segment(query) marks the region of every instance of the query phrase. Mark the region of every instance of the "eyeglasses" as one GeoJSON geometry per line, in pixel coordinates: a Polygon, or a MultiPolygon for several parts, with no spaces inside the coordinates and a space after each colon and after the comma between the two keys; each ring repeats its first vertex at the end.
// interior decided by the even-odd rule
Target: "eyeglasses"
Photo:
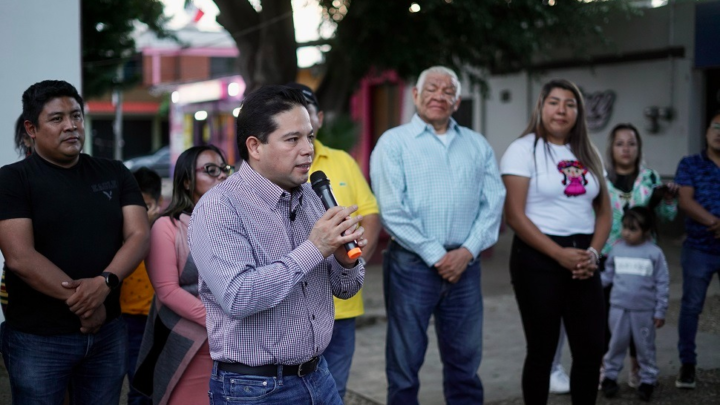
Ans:
{"type": "Polygon", "coordinates": [[[229,164],[217,165],[212,163],[208,163],[202,167],[196,169],[196,172],[204,171],[207,174],[212,177],[220,177],[221,173],[225,173],[226,175],[230,175],[232,171],[232,166],[228,165],[229,164]]]}

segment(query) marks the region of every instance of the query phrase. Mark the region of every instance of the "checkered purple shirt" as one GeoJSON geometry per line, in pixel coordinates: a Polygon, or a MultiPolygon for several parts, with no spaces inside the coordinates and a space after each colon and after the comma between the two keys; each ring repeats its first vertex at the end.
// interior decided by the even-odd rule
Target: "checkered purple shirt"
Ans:
{"type": "Polygon", "coordinates": [[[204,195],[194,209],[189,230],[189,246],[199,272],[199,293],[207,311],[206,319],[211,357],[217,361],[242,363],[253,366],[272,364],[294,365],[307,361],[323,352],[329,343],[332,334],[334,313],[332,295],[346,299],[357,293],[363,285],[364,267],[360,265],[346,270],[331,256],[325,260],[314,245],[307,239],[314,224],[326,210],[308,183],[288,193],[256,172],[245,162],[239,171],[204,195]],[[291,222],[289,213],[296,210],[295,220],[291,222]]]}

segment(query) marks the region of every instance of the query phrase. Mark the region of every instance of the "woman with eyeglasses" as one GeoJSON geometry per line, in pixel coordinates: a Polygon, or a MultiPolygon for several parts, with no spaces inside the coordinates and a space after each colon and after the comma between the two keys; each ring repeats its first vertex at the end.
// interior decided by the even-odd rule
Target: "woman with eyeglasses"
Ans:
{"type": "Polygon", "coordinates": [[[198,273],[189,251],[187,236],[187,231],[193,208],[201,197],[214,186],[226,179],[231,170],[220,150],[214,146],[195,146],[179,155],[174,172],[172,201],[151,229],[150,248],[146,262],[149,277],[156,292],[153,306],[149,315],[133,385],[139,391],[151,397],[154,404],[208,404],[209,380],[213,364],[209,351],[205,321],[205,309],[198,295],[198,273]]]}

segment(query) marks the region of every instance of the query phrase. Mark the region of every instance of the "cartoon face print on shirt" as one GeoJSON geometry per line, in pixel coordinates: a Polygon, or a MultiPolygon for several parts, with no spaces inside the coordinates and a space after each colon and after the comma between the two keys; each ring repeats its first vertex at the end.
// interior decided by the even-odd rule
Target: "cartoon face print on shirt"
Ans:
{"type": "Polygon", "coordinates": [[[585,194],[586,190],[584,186],[588,184],[585,175],[588,171],[578,160],[564,160],[559,163],[557,167],[560,172],[563,173],[563,177],[562,184],[566,186],[564,193],[567,197],[579,196],[585,194]]]}

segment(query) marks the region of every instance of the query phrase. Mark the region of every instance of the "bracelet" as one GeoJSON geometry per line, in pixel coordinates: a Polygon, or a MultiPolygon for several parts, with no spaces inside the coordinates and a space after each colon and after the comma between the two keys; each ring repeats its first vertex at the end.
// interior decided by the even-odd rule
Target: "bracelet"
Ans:
{"type": "Polygon", "coordinates": [[[595,264],[599,264],[600,260],[599,259],[599,254],[597,250],[593,247],[592,246],[586,249],[586,250],[594,256],[594,260],[595,264]]]}

